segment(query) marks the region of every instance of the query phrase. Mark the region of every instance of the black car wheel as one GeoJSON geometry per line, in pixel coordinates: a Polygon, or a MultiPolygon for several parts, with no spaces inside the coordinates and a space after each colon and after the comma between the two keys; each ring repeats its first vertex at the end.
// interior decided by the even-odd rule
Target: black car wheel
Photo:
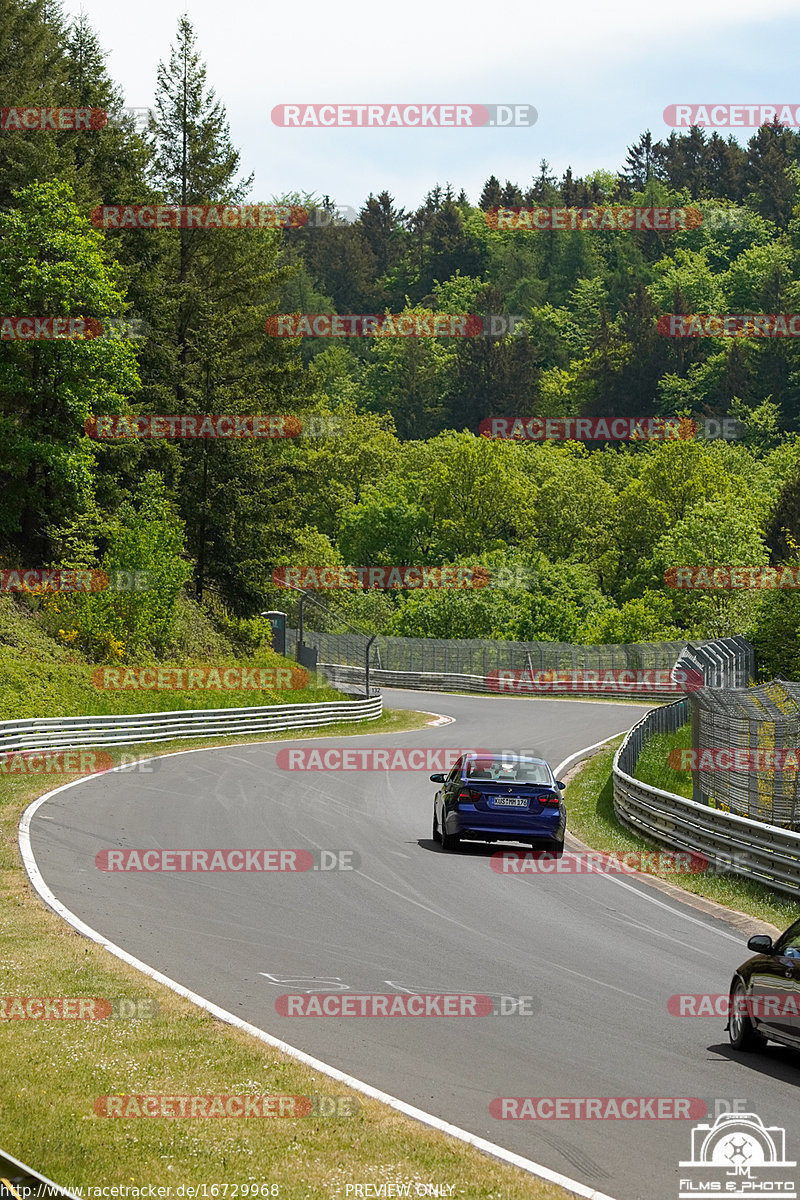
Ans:
{"type": "Polygon", "coordinates": [[[433,817],[432,834],[433,840],[438,843],[442,841],[441,833],[439,829],[436,814],[436,809],[434,805],[433,817]]]}
{"type": "Polygon", "coordinates": [[[564,840],[552,839],[548,845],[548,850],[558,858],[562,857],[564,850],[564,840]]]}
{"type": "Polygon", "coordinates": [[[729,1024],[728,1029],[730,1043],[734,1049],[744,1052],[753,1052],[764,1048],[767,1039],[753,1027],[750,1016],[746,1010],[746,993],[742,980],[737,980],[732,989],[730,996],[729,1024]]]}
{"type": "Polygon", "coordinates": [[[460,846],[460,837],[456,834],[447,834],[443,826],[441,833],[441,843],[443,851],[452,852],[458,850],[460,846]]]}

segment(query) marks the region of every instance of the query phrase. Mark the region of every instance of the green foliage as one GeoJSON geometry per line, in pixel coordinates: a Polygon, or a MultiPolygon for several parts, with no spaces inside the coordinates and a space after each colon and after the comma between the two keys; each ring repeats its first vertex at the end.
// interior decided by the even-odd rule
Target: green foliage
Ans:
{"type": "Polygon", "coordinates": [[[641,596],[623,603],[619,609],[607,609],[585,625],[582,640],[589,644],[613,644],[686,640],[686,635],[673,621],[671,598],[660,592],[648,590],[641,596]]]}
{"type": "Polygon", "coordinates": [[[102,569],[112,581],[138,571],[145,588],[112,589],[91,593],[44,594],[41,603],[54,632],[63,643],[77,646],[96,661],[139,661],[145,656],[162,657],[171,641],[177,599],[191,574],[191,566],[185,557],[183,526],[166,495],[165,487],[160,477],[152,471],[142,482],[135,503],[124,503],[106,534],[108,546],[102,560],[102,569]]]}
{"type": "MultiPolygon", "coordinates": [[[[150,329],[137,343],[110,339],[0,343],[0,556],[3,564],[126,567],[153,571],[152,591],[28,598],[26,610],[55,638],[54,652],[112,662],[174,654],[259,654],[267,650],[260,610],[274,605],[297,617],[297,596],[275,587],[271,573],[279,565],[484,565],[496,584],[469,592],[329,593],[309,621],[428,635],[600,641],[695,637],[752,629],[765,662],[796,671],[794,599],[785,594],[677,592],[664,578],[671,566],[792,562],[800,530],[800,351],[795,338],[667,338],[659,332],[658,317],[671,312],[792,312],[800,305],[800,133],[764,126],[744,146],[697,129],[658,140],[648,131],[632,143],[621,170],[555,174],[544,158],[526,186],[491,175],[475,205],[448,185],[434,185],[414,212],[402,211],[387,191],[369,195],[354,221],[329,220],[335,201],[303,193],[281,198],[313,209],[313,222],[298,229],[96,230],[88,217],[97,202],[238,203],[251,187],[186,15],[158,69],[153,121],[143,136],[123,119],[91,134],[6,132],[0,140],[0,312],[79,317],[136,316],[150,329]],[[657,415],[739,420],[744,434],[736,444],[685,440],[595,447],[494,441],[475,435],[487,416],[657,415]],[[295,311],[514,316],[517,334],[490,338],[379,337],[323,342],[267,336],[267,315],[295,311]],[[95,414],[298,414],[306,429],[298,439],[134,440],[104,444],[85,436],[85,421],[95,414]],[[545,205],[577,207],[623,204],[699,207],[703,223],[676,231],[504,230],[486,220],[492,207],[545,205]],[[203,624],[186,586],[209,617],[203,624]]],[[[80,103],[120,114],[122,95],[106,71],[104,49],[83,15],[70,26],[46,0],[8,0],[0,16],[0,77],[5,95],[36,106],[80,103]]]]}
{"type": "MultiPolygon", "coordinates": [[[[132,350],[126,342],[98,338],[2,342],[0,361],[0,545],[23,562],[47,562],[66,553],[85,562],[92,552],[91,538],[97,527],[93,447],[84,434],[84,422],[106,404],[117,405],[140,383],[132,350]]],[[[71,188],[65,183],[33,184],[16,195],[14,209],[0,213],[0,313],[94,319],[123,311],[119,269],[104,260],[102,235],[93,229],[76,205],[71,188]]]]}
{"type": "Polygon", "coordinates": [[[750,628],[746,635],[753,645],[756,653],[756,661],[765,680],[780,677],[791,680],[800,679],[800,596],[796,590],[778,590],[766,591],[761,597],[750,628]]]}

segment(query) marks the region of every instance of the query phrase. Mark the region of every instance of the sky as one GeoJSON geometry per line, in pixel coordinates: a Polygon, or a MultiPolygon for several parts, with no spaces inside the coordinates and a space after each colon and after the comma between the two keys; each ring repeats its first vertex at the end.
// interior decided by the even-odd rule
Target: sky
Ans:
{"type": "MultiPolygon", "coordinates": [[[[81,6],[108,53],[107,69],[131,108],[152,105],[159,61],[167,61],[180,14],[186,11],[197,32],[197,48],[207,67],[207,79],[227,111],[232,140],[242,157],[242,175],[256,175],[248,200],[262,203],[291,191],[329,196],[339,205],[359,208],[369,194],[388,190],[400,208],[415,209],[436,183],[464,190],[474,204],[490,174],[527,188],[544,157],[559,178],[568,165],[575,175],[622,168],[628,147],[648,128],[656,139],[670,136],[663,109],[677,103],[800,105],[796,49],[800,41],[800,14],[796,0],[772,0],[762,7],[747,0],[706,0],[701,4],[634,3],[629,0],[536,0],[514,5],[475,0],[439,5],[419,0],[351,6],[308,0],[294,8],[248,0],[191,0],[138,0],[133,8],[97,0],[66,0],[65,10],[75,16],[81,6]],[[271,121],[273,107],[286,104],[529,104],[538,112],[534,126],[508,128],[283,128],[271,121]]],[[[754,130],[719,129],[745,142],[754,130]]]]}

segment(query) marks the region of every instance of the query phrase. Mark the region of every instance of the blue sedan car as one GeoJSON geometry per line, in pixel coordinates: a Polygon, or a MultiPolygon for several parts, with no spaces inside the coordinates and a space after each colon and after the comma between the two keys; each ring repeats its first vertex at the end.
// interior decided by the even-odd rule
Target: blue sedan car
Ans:
{"type": "Polygon", "coordinates": [[[522,841],[560,856],[563,851],[566,826],[566,807],[560,794],[566,784],[555,779],[545,760],[518,755],[485,755],[467,754],[461,757],[450,772],[430,775],[431,781],[442,785],[434,797],[432,837],[447,851],[456,850],[462,838],[486,841],[522,841]]]}

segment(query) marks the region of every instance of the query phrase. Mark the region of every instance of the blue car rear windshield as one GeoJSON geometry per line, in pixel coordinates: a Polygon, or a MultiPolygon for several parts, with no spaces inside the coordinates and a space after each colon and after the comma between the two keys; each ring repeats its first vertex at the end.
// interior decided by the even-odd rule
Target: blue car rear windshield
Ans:
{"type": "Polygon", "coordinates": [[[510,761],[501,757],[482,757],[475,759],[468,759],[465,765],[465,779],[470,780],[489,780],[497,782],[511,782],[548,785],[552,786],[552,777],[546,764],[533,761],[510,761]]]}

